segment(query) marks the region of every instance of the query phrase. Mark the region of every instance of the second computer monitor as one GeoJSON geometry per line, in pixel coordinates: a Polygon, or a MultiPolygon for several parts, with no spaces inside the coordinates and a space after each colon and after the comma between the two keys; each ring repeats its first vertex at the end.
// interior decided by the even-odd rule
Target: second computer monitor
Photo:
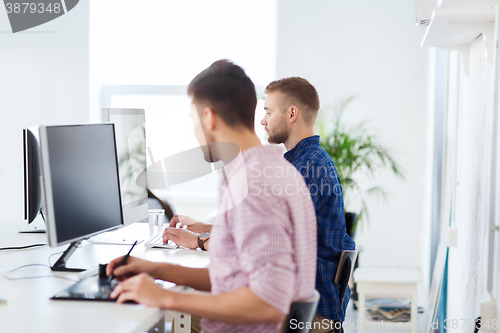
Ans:
{"type": "Polygon", "coordinates": [[[39,157],[39,150],[38,129],[31,129],[25,128],[23,131],[23,146],[24,168],[24,198],[23,205],[24,219],[29,223],[33,222],[41,211],[42,207],[41,187],[40,180],[41,175],[39,157]]]}
{"type": "Polygon", "coordinates": [[[141,109],[107,108],[102,110],[102,122],[115,123],[115,130],[119,169],[122,203],[124,220],[125,226],[148,218],[148,195],[146,187],[137,186],[137,178],[147,168],[146,155],[145,111],[141,109]]]}

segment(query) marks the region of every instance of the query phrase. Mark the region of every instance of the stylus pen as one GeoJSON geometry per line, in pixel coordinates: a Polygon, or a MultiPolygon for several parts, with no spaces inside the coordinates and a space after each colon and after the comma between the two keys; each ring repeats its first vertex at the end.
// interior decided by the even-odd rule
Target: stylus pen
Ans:
{"type": "MultiPolygon", "coordinates": [[[[129,257],[131,252],[137,243],[137,240],[136,240],[130,249],[128,253],[124,256],[115,269],[119,267],[124,265],[127,261],[129,257]]],[[[112,272],[112,274],[108,279],[108,281],[114,280],[115,276],[112,272]]]]}

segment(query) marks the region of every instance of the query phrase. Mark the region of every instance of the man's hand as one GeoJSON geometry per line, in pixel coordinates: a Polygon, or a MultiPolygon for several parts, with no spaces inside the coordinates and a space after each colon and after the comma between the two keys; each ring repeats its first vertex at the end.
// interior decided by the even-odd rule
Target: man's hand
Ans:
{"type": "Polygon", "coordinates": [[[117,303],[123,303],[130,300],[153,307],[166,308],[165,304],[168,300],[168,294],[171,294],[153,281],[155,280],[147,273],[142,273],[125,280],[116,286],[111,296],[113,298],[117,298],[117,303]]]}
{"type": "Polygon", "coordinates": [[[169,227],[164,229],[163,236],[163,242],[166,243],[171,240],[178,245],[184,247],[191,249],[196,249],[198,246],[198,234],[190,231],[189,230],[179,229],[169,227]]]}
{"type": "Polygon", "coordinates": [[[177,223],[181,223],[181,227],[185,225],[189,225],[188,226],[193,224],[198,223],[198,221],[188,216],[175,214],[170,221],[170,223],[169,227],[175,228],[177,223]]]}
{"type": "Polygon", "coordinates": [[[116,278],[116,279],[120,281],[143,272],[150,273],[152,276],[155,263],[130,256],[127,261],[123,266],[117,267],[123,257],[120,257],[111,261],[106,268],[106,272],[107,276],[111,276],[113,272],[116,278]]]}
{"type": "Polygon", "coordinates": [[[169,227],[174,228],[176,227],[177,223],[181,223],[181,227],[185,225],[188,225],[187,229],[193,232],[194,233],[198,233],[198,234],[206,232],[210,232],[211,228],[211,225],[206,223],[200,222],[188,216],[183,215],[179,215],[175,214],[172,218],[170,222],[169,227]]]}

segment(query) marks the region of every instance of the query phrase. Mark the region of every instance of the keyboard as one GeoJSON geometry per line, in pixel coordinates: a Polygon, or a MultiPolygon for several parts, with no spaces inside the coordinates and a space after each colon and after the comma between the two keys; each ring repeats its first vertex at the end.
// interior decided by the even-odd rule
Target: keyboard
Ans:
{"type": "Polygon", "coordinates": [[[154,236],[148,240],[146,240],[145,245],[148,248],[159,248],[176,249],[180,247],[172,241],[170,239],[165,245],[163,242],[162,233],[158,234],[159,235],[154,236]]]}

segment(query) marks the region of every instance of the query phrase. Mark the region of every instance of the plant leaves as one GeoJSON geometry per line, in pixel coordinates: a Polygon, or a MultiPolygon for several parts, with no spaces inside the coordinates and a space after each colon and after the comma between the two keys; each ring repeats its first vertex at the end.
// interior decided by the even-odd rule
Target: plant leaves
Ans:
{"type": "MultiPolygon", "coordinates": [[[[404,179],[404,169],[396,160],[392,151],[383,145],[376,133],[368,128],[369,120],[364,120],[352,126],[346,126],[342,120],[345,109],[359,96],[355,94],[346,97],[342,97],[332,105],[322,108],[319,112],[316,124],[316,130],[320,135],[320,144],[331,157],[337,169],[344,192],[344,197],[360,185],[354,173],[363,172],[367,178],[372,178],[377,175],[379,169],[389,168],[395,176],[404,179]]],[[[368,196],[379,197],[387,201],[387,193],[379,186],[374,186],[364,192],[361,204],[361,209],[357,223],[362,220],[369,220],[368,207],[365,198],[368,196]]]]}

